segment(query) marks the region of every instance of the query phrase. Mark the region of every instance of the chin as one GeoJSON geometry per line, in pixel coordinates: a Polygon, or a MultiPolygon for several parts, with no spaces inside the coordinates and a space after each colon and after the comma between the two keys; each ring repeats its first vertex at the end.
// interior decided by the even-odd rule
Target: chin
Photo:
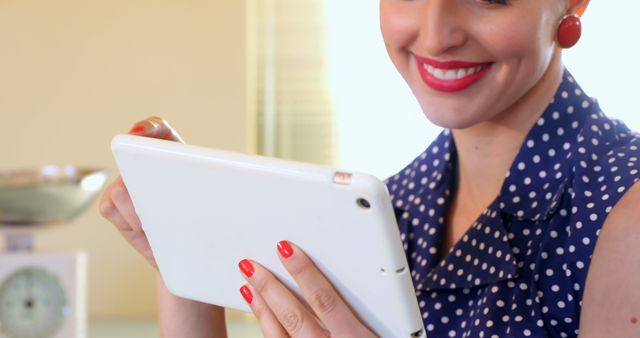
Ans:
{"type": "Polygon", "coordinates": [[[448,117],[439,116],[427,113],[425,115],[429,121],[433,124],[443,128],[450,129],[465,129],[473,126],[478,123],[473,120],[462,118],[448,116],[448,117]]]}
{"type": "Polygon", "coordinates": [[[425,116],[431,123],[440,127],[450,129],[465,129],[473,126],[483,121],[482,120],[464,108],[456,109],[430,109],[423,105],[422,109],[425,116]]]}

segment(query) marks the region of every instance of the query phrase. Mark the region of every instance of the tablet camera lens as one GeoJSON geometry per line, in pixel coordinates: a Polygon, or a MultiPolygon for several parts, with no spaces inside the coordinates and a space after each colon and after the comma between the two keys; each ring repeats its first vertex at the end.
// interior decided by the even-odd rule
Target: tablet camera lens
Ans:
{"type": "Polygon", "coordinates": [[[358,198],[357,200],[357,204],[361,207],[365,209],[370,209],[371,207],[370,203],[365,199],[363,198],[358,198]]]}
{"type": "Polygon", "coordinates": [[[411,334],[411,337],[422,337],[423,335],[423,330],[419,330],[411,334]]]}

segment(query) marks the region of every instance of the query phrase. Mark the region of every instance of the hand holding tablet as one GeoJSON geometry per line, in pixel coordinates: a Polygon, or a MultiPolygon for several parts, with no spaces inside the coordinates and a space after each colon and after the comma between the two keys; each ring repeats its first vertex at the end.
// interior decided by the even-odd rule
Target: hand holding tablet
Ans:
{"type": "MultiPolygon", "coordinates": [[[[424,337],[422,322],[388,194],[383,183],[370,175],[339,172],[332,168],[203,148],[148,138],[120,135],[112,141],[113,152],[165,283],[171,292],[184,298],[247,311],[251,310],[237,290],[248,282],[251,287],[244,287],[242,292],[255,311],[257,306],[270,309],[274,317],[261,318],[261,324],[278,322],[285,329],[287,320],[319,317],[325,328],[337,330],[340,325],[364,333],[368,328],[381,337],[424,337]],[[324,322],[321,308],[328,298],[338,321],[324,322]],[[276,250],[276,243],[287,239],[293,254],[285,259],[276,250]],[[251,277],[237,272],[240,260],[254,269],[251,277]],[[300,298],[309,303],[311,311],[306,308],[300,298]],[[300,316],[285,316],[289,312],[300,316]]],[[[307,321],[309,327],[292,329],[315,330],[321,323],[307,321]]]]}
{"type": "Polygon", "coordinates": [[[242,286],[240,290],[243,296],[260,322],[261,328],[265,336],[274,337],[326,337],[328,331],[331,337],[376,337],[374,333],[361,322],[331,284],[304,253],[297,247],[287,241],[281,241],[277,245],[281,262],[299,286],[309,307],[305,306],[300,299],[281,283],[265,268],[258,263],[245,259],[239,263],[239,267],[249,284],[242,286]]]}

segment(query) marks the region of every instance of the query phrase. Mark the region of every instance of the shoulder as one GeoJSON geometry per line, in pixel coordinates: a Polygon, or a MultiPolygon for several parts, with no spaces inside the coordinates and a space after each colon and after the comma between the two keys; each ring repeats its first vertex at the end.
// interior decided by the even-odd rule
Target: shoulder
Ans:
{"type": "Polygon", "coordinates": [[[580,324],[581,337],[617,337],[640,336],[640,269],[640,218],[640,184],[634,184],[621,198],[611,211],[602,228],[594,251],[586,282],[580,324]]]}
{"type": "Polygon", "coordinates": [[[571,198],[574,205],[580,208],[583,212],[596,213],[598,217],[594,224],[602,225],[602,220],[609,217],[609,212],[615,207],[622,197],[633,198],[632,194],[628,194],[629,190],[640,180],[640,135],[626,127],[625,123],[610,119],[601,113],[595,114],[589,116],[579,136],[571,157],[573,179],[570,185],[571,198]]]}

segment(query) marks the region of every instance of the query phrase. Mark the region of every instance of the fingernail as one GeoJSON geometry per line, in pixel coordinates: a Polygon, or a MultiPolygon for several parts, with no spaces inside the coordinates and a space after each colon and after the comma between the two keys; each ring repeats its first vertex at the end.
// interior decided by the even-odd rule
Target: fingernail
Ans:
{"type": "Polygon", "coordinates": [[[285,240],[278,242],[277,247],[277,248],[281,255],[285,258],[289,258],[293,253],[293,249],[289,243],[288,241],[283,241],[285,240]]]}
{"type": "Polygon", "coordinates": [[[244,259],[240,261],[238,265],[243,274],[249,278],[251,278],[253,276],[254,272],[254,268],[250,261],[246,259],[244,259]]]}
{"type": "Polygon", "coordinates": [[[132,128],[129,132],[130,134],[134,134],[143,132],[145,130],[145,126],[143,125],[136,125],[132,127],[132,128]]]}
{"type": "Polygon", "coordinates": [[[251,304],[253,299],[253,295],[251,291],[247,285],[243,285],[240,289],[240,292],[243,297],[248,304],[251,304]]]}

